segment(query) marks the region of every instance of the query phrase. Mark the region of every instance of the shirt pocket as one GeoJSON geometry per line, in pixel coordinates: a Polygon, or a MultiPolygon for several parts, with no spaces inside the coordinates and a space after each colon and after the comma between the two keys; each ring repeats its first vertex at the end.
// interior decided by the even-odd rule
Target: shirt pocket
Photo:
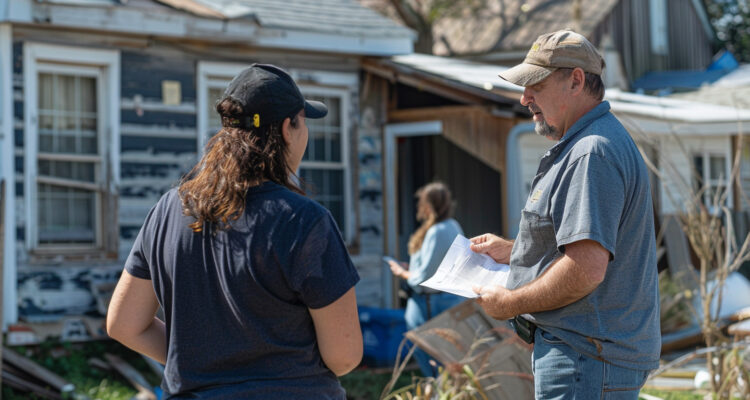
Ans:
{"type": "Polygon", "coordinates": [[[531,267],[536,265],[549,254],[557,252],[557,246],[553,221],[548,217],[543,217],[536,213],[523,209],[519,226],[519,233],[516,239],[511,256],[511,264],[515,266],[526,267],[531,267]]]}

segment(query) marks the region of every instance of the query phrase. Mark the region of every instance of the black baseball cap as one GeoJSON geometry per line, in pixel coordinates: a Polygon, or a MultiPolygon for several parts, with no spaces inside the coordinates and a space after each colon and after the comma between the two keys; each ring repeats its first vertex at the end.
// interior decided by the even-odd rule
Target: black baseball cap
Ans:
{"type": "Polygon", "coordinates": [[[237,121],[239,126],[248,127],[266,125],[280,122],[287,118],[291,118],[304,108],[306,118],[321,118],[327,115],[328,109],[322,102],[306,100],[293,80],[285,71],[273,65],[256,63],[239,73],[230,83],[224,93],[224,99],[229,98],[239,103],[244,109],[246,118],[242,121],[237,121]]]}

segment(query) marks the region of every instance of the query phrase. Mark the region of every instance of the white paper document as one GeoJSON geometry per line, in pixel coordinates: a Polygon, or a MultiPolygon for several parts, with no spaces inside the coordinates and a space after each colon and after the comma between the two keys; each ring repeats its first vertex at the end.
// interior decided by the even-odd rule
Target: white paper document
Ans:
{"type": "Polygon", "coordinates": [[[471,289],[475,286],[489,286],[500,285],[505,287],[509,272],[509,265],[495,262],[492,258],[487,255],[474,252],[470,249],[471,241],[464,236],[457,235],[434,275],[422,283],[423,286],[469,298],[475,298],[479,296],[471,289]]]}

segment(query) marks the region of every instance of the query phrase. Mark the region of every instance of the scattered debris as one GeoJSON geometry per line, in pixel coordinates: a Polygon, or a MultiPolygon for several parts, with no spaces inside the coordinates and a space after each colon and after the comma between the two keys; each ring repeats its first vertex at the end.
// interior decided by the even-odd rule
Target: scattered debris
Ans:
{"type": "Polygon", "coordinates": [[[104,356],[108,363],[132,384],[138,391],[136,398],[141,399],[156,400],[156,395],[147,380],[133,367],[119,357],[109,353],[105,353],[104,356]]]}
{"type": "Polygon", "coordinates": [[[94,357],[87,360],[88,364],[96,368],[98,368],[107,371],[111,371],[112,369],[111,365],[106,362],[105,361],[94,357]]]}
{"type": "Polygon", "coordinates": [[[471,299],[444,312],[417,328],[406,333],[406,337],[438,361],[448,368],[467,363],[486,392],[488,399],[510,399],[533,398],[534,394],[533,377],[531,367],[531,346],[522,341],[515,333],[506,321],[499,321],[490,317],[471,299]]]}
{"type": "Polygon", "coordinates": [[[61,377],[38,364],[14,351],[4,347],[2,365],[4,383],[17,389],[28,392],[32,392],[47,398],[62,398],[61,394],[71,393],[75,390],[75,386],[61,377]],[[57,392],[45,388],[45,386],[55,389],[57,392]]]}
{"type": "Polygon", "coordinates": [[[3,384],[20,391],[25,392],[33,393],[43,398],[52,399],[63,399],[62,395],[25,379],[21,378],[6,370],[5,366],[4,364],[2,372],[2,380],[3,384]]]}

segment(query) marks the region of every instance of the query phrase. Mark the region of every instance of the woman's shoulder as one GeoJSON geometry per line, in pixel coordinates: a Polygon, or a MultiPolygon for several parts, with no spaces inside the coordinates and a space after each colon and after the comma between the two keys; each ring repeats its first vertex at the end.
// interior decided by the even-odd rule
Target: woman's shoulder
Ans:
{"type": "Polygon", "coordinates": [[[293,191],[282,185],[266,181],[256,193],[262,194],[257,198],[266,204],[261,208],[277,215],[286,215],[291,219],[302,217],[306,221],[311,222],[328,213],[328,210],[319,203],[311,198],[299,193],[293,191]]]}
{"type": "Polygon", "coordinates": [[[431,234],[440,235],[445,234],[450,235],[454,238],[457,233],[462,233],[462,230],[459,224],[456,220],[452,218],[447,219],[442,221],[435,224],[428,230],[427,234],[431,234]]]}

